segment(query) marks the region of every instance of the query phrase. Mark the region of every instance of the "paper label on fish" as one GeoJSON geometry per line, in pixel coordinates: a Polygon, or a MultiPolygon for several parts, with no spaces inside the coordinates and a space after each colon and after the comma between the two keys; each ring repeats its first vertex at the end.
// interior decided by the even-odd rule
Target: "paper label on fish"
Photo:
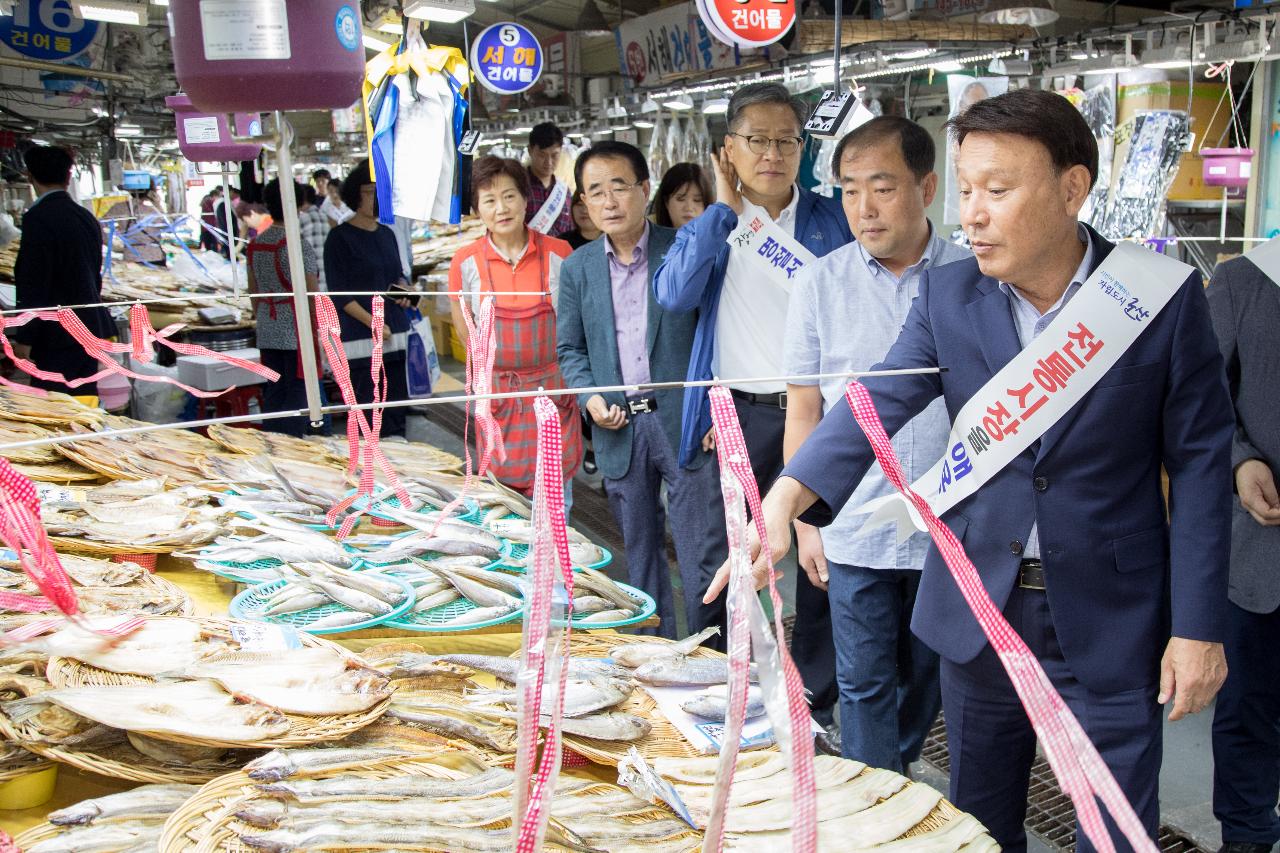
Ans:
{"type": "Polygon", "coordinates": [[[297,631],[292,627],[281,625],[236,623],[230,629],[232,637],[244,651],[257,652],[267,652],[284,651],[301,648],[301,642],[297,631]]]}
{"type": "Polygon", "coordinates": [[[41,504],[67,503],[78,502],[83,494],[66,487],[42,483],[36,483],[37,497],[41,504]]]}
{"type": "MultiPolygon", "coordinates": [[[[703,691],[704,687],[657,687],[646,685],[641,688],[653,697],[661,712],[680,732],[700,754],[709,755],[718,754],[724,742],[724,722],[701,719],[683,710],[682,705],[703,691]]],[[[739,749],[746,750],[767,747],[775,742],[768,715],[762,715],[744,720],[739,749]]],[[[820,732],[821,728],[813,723],[813,732],[820,732]]]]}
{"type": "Polygon", "coordinates": [[[731,247],[731,251],[741,254],[753,270],[776,284],[789,290],[797,281],[806,268],[816,261],[816,257],[797,240],[764,216],[743,216],[739,221],[738,227],[729,234],[726,241],[731,247]]]}

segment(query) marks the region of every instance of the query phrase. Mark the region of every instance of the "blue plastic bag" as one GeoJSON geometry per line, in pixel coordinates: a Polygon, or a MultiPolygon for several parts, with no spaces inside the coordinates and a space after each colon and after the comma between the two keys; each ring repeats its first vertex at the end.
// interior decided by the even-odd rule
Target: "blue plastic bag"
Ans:
{"type": "Polygon", "coordinates": [[[440,377],[440,366],[430,322],[415,308],[408,310],[410,325],[407,345],[406,364],[408,393],[410,398],[426,398],[432,396],[433,390],[440,377]]]}

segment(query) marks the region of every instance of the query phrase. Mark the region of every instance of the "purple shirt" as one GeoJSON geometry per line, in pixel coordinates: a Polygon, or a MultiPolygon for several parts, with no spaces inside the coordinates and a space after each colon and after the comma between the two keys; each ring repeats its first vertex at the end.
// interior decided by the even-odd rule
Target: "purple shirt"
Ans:
{"type": "Polygon", "coordinates": [[[648,223],[633,253],[632,261],[628,266],[617,257],[610,239],[605,237],[605,249],[609,264],[613,308],[615,317],[616,340],[623,385],[648,383],[651,377],[647,347],[647,330],[649,283],[647,249],[649,229],[648,223]]]}

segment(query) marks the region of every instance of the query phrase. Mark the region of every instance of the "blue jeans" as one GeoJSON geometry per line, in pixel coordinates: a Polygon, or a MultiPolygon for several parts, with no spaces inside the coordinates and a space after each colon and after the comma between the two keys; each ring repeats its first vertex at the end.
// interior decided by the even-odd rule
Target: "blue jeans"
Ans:
{"type": "Polygon", "coordinates": [[[938,656],[910,632],[910,623],[921,572],[914,570],[872,569],[829,562],[829,597],[836,656],[836,674],[839,692],[842,750],[844,757],[899,772],[920,756],[923,743],[937,716],[941,703],[938,656]]]}
{"type": "Polygon", "coordinates": [[[1280,610],[1267,614],[1252,613],[1228,602],[1229,615],[1225,646],[1228,668],[1227,679],[1217,698],[1212,733],[1214,760],[1213,811],[1222,826],[1222,842],[1246,842],[1273,845],[1280,839],[1280,817],[1275,806],[1280,785],[1280,665],[1275,654],[1280,643],[1280,610]]]}

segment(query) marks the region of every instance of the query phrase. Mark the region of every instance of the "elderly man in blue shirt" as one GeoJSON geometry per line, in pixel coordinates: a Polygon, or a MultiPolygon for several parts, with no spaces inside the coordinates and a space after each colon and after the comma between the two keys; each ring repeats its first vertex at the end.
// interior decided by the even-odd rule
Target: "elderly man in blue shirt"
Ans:
{"type": "MultiPolygon", "coordinates": [[[[874,119],[844,136],[833,157],[833,170],[840,182],[845,213],[856,241],[820,259],[802,280],[791,299],[785,341],[785,372],[792,376],[868,370],[886,355],[908,314],[924,270],[968,257],[970,252],[939,237],[924,213],[936,193],[935,146],[926,130],[905,118],[885,116],[874,119]]],[[[903,771],[920,756],[923,742],[939,710],[938,655],[910,633],[910,621],[929,540],[918,534],[899,544],[892,528],[862,529],[867,517],[853,514],[853,508],[893,491],[877,466],[863,478],[846,510],[824,531],[800,522],[795,523],[800,564],[815,586],[828,589],[835,646],[843,755],[875,766],[903,771]]],[[[845,378],[789,382],[784,449],[787,462],[813,431],[827,409],[844,404],[845,378]]],[[[912,480],[926,472],[943,453],[950,425],[942,400],[936,400],[897,434],[893,446],[912,480]]]]}

